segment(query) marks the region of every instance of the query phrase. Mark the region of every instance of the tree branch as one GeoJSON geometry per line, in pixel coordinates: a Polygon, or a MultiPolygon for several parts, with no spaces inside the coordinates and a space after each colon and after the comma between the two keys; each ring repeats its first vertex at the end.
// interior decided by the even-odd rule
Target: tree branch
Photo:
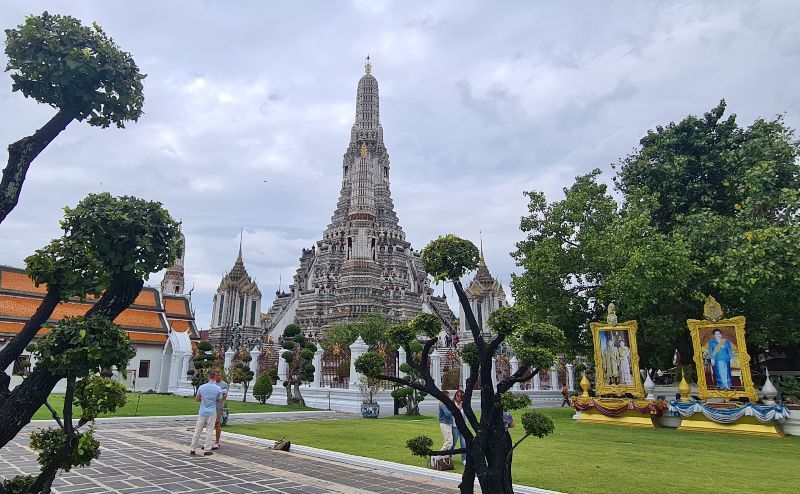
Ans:
{"type": "Polygon", "coordinates": [[[456,290],[460,303],[465,315],[467,324],[469,328],[478,349],[479,355],[482,357],[486,350],[486,346],[481,333],[481,329],[478,325],[477,321],[473,312],[466,294],[459,280],[454,280],[453,285],[456,290]]]}
{"type": "Polygon", "coordinates": [[[62,430],[65,430],[64,424],[62,422],[54,408],[50,405],[48,401],[45,401],[44,404],[49,411],[51,412],[52,416],[62,430]]]}
{"type": "Polygon", "coordinates": [[[8,146],[8,162],[2,173],[2,180],[0,180],[0,224],[11,211],[17,205],[28,169],[33,161],[60,132],[64,130],[71,121],[78,116],[79,112],[73,108],[65,108],[59,110],[44,126],[36,131],[33,135],[25,137],[13,143],[8,146]]]}
{"type": "Polygon", "coordinates": [[[532,369],[529,367],[520,367],[515,373],[497,384],[497,392],[502,393],[507,391],[516,383],[528,381],[540,372],[540,369],[532,369]],[[530,375],[525,374],[530,371],[530,375]]]}
{"type": "Polygon", "coordinates": [[[531,435],[532,434],[526,433],[525,435],[514,444],[507,454],[507,462],[511,459],[514,449],[523,441],[531,435]]]}

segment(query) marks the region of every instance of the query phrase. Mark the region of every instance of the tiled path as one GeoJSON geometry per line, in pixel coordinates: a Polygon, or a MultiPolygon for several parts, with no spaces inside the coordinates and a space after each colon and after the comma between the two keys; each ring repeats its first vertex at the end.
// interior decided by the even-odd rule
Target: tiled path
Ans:
{"type": "MultiPolygon", "coordinates": [[[[236,440],[223,440],[222,448],[211,457],[189,456],[188,449],[194,422],[183,420],[157,423],[138,422],[104,423],[97,425],[97,436],[102,446],[102,455],[88,468],[77,468],[56,478],[54,492],[64,494],[134,493],[139,494],[180,492],[195,493],[375,493],[443,494],[457,492],[454,488],[431,480],[399,475],[285,452],[276,452],[264,447],[236,440]]],[[[0,478],[24,473],[32,474],[38,471],[34,453],[25,446],[30,429],[26,428],[15,441],[0,450],[0,478]]],[[[279,420],[304,420],[304,417],[283,417],[279,420]]]]}

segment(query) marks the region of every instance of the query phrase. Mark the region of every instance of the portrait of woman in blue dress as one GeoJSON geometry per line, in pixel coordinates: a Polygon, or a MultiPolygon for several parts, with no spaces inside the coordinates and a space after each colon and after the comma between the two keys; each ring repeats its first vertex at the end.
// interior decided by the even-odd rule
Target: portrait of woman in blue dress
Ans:
{"type": "Polygon", "coordinates": [[[709,342],[709,350],[708,355],[712,366],[715,383],[717,388],[729,390],[732,388],[731,363],[733,359],[733,351],[729,340],[724,338],[720,329],[713,329],[713,337],[709,342]]]}

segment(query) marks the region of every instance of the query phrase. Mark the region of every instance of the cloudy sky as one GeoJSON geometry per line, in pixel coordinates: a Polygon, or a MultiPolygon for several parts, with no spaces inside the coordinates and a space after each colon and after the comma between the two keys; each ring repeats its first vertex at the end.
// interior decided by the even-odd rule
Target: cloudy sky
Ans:
{"type": "MultiPolygon", "coordinates": [[[[439,234],[452,232],[477,242],[482,229],[489,269],[507,285],[515,266],[509,254],[522,236],[518,221],[526,210],[523,190],[542,190],[554,201],[575,176],[597,167],[610,171],[609,164],[632,151],[648,128],[709,110],[723,97],[742,123],[784,112],[789,125],[800,127],[800,2],[482,2],[461,0],[444,2],[333,1],[301,2],[140,0],[136,2],[2,0],[0,28],[21,24],[25,15],[46,10],[98,22],[135,60],[145,74],[145,116],[124,130],[95,128],[75,122],[32,164],[19,205],[0,227],[0,263],[21,267],[23,258],[58,234],[62,206],[76,204],[86,193],[104,191],[161,201],[183,223],[187,239],[186,268],[200,327],[209,327],[211,298],[223,273],[232,267],[243,227],[245,264],[265,295],[265,311],[282,276],[284,288],[294,272],[302,247],[311,247],[329,221],[339,192],[342,159],[353,120],[356,85],[368,53],[381,88],[381,117],[392,166],[392,191],[400,222],[417,250],[439,234]]],[[[7,144],[33,132],[55,112],[12,91],[10,77],[0,76],[0,158],[4,167],[7,144]]]]}

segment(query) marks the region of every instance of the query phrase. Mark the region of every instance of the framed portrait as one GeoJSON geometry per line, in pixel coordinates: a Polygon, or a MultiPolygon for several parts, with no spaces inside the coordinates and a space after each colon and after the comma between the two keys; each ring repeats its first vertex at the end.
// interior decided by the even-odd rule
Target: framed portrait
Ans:
{"type": "Polygon", "coordinates": [[[692,342],[697,375],[698,396],[702,399],[717,398],[728,400],[747,398],[754,402],[758,400],[758,394],[753,384],[749,368],[750,358],[746,348],[745,337],[745,316],[739,316],[722,320],[722,310],[712,296],[708,298],[705,309],[706,320],[687,320],[692,342]]]}
{"type": "Polygon", "coordinates": [[[617,324],[590,323],[590,328],[593,335],[596,376],[595,389],[598,396],[608,395],[621,396],[627,393],[639,398],[644,397],[644,390],[639,370],[639,358],[636,339],[637,325],[636,320],[617,324]]]}

